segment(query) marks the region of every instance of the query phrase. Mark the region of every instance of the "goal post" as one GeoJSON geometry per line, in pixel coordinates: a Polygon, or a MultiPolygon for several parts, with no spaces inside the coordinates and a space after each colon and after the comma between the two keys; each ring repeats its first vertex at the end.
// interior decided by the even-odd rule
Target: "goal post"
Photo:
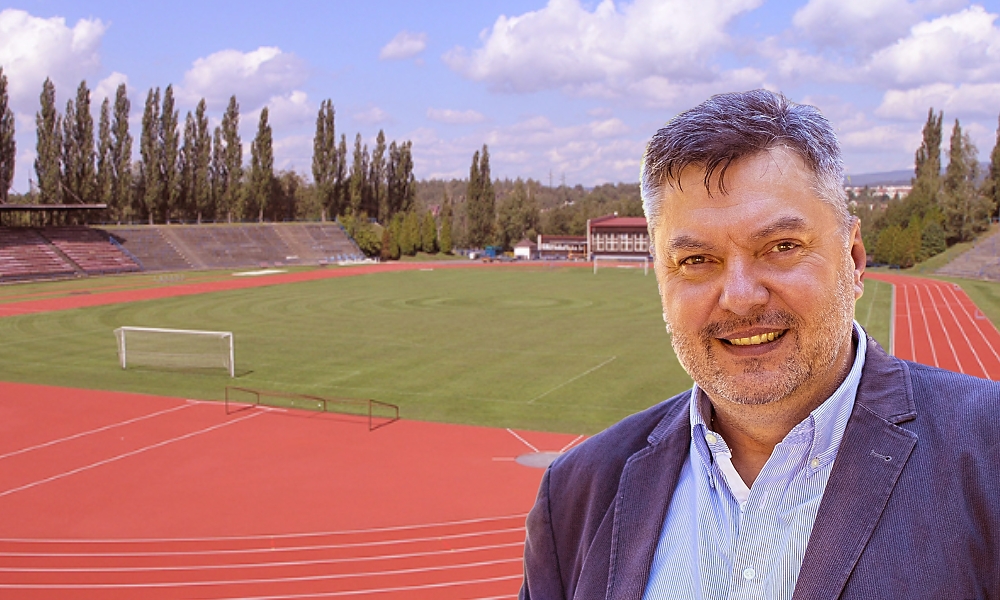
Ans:
{"type": "Polygon", "coordinates": [[[631,256],[625,255],[595,255],[593,258],[593,273],[597,274],[599,268],[617,267],[618,268],[638,268],[640,263],[643,270],[643,275],[648,275],[649,263],[649,255],[635,255],[631,256]]]}
{"type": "Polygon", "coordinates": [[[228,332],[123,326],[114,330],[117,342],[118,357],[122,369],[127,369],[129,365],[167,368],[174,369],[206,369],[221,368],[226,370],[230,377],[235,377],[235,368],[233,334],[228,332]]]}

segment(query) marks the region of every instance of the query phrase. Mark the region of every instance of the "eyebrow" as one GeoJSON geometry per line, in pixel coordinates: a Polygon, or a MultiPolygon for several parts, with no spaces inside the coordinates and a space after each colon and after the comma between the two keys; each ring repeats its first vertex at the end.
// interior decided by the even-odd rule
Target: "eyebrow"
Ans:
{"type": "Polygon", "coordinates": [[[796,216],[784,216],[754,232],[750,235],[750,239],[757,240],[768,238],[780,233],[793,232],[799,232],[808,229],[808,225],[803,218],[796,216]]]}
{"type": "Polygon", "coordinates": [[[692,236],[682,234],[671,239],[668,243],[666,248],[668,255],[673,255],[682,251],[710,251],[715,249],[715,247],[692,236]]]}

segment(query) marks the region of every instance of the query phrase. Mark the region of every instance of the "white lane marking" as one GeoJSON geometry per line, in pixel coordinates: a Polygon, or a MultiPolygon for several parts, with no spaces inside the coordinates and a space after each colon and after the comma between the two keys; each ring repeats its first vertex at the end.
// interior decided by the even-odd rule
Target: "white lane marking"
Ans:
{"type": "MultiPolygon", "coordinates": [[[[990,379],[989,374],[972,343],[958,319],[951,305],[945,296],[941,285],[932,286],[938,290],[942,302],[949,312],[954,322],[965,341],[966,346],[971,350],[975,359],[983,373],[985,378],[990,379]]],[[[945,335],[951,338],[946,328],[945,335]]]]}
{"type": "Polygon", "coordinates": [[[384,561],[444,555],[451,556],[457,554],[511,548],[523,548],[524,541],[508,543],[445,549],[440,550],[383,555],[290,561],[264,562],[242,562],[208,565],[157,566],[143,567],[22,567],[0,567],[0,573],[123,573],[172,571],[201,571],[250,568],[292,567],[373,561],[384,561]]]}
{"type": "MultiPolygon", "coordinates": [[[[950,350],[955,361],[958,366],[959,372],[964,373],[968,373],[962,364],[946,327],[944,323],[939,310],[937,304],[930,291],[932,286],[925,283],[922,287],[926,292],[930,303],[936,316],[944,337],[948,344],[950,350]]],[[[933,344],[934,337],[931,332],[928,325],[926,331],[929,338],[933,344]]]]}
{"type": "MultiPolygon", "coordinates": [[[[914,289],[919,307],[928,341],[928,346],[930,347],[932,355],[933,366],[940,367],[937,357],[934,341],[929,329],[926,312],[920,294],[920,289],[916,284],[912,285],[914,289]]],[[[916,361],[916,355],[914,350],[914,357],[912,360],[916,361]]]]}
{"type": "Polygon", "coordinates": [[[58,590],[128,589],[181,588],[232,585],[253,585],[295,582],[340,580],[367,577],[377,577],[457,570],[462,569],[486,567],[510,563],[522,563],[522,557],[473,562],[376,571],[300,576],[219,580],[162,582],[122,583],[39,584],[16,584],[0,583],[0,589],[37,589],[58,590]]]}
{"type": "MultiPolygon", "coordinates": [[[[324,598],[363,595],[444,588],[491,583],[519,579],[523,579],[523,575],[519,574],[476,579],[414,585],[331,592],[327,592],[292,594],[284,594],[276,596],[253,596],[223,597],[217,600],[234,600],[238,598],[242,600],[285,600],[309,598],[324,598]]],[[[509,596],[496,596],[478,600],[498,600],[502,598],[516,598],[516,594],[509,596]]]]}
{"type": "Polygon", "coordinates": [[[407,525],[320,532],[264,534],[255,535],[160,538],[0,538],[0,542],[23,543],[98,544],[113,543],[129,544],[138,543],[206,542],[245,541],[267,541],[278,539],[308,538],[390,532],[457,526],[514,519],[523,522],[527,513],[509,515],[407,525]]]}
{"type": "Polygon", "coordinates": [[[84,466],[0,492],[0,497],[2,497],[76,474],[154,449],[228,426],[266,413],[253,414],[220,424],[212,426],[147,446],[84,466]]]}
{"type": "Polygon", "coordinates": [[[131,419],[115,423],[53,440],[0,455],[0,460],[17,455],[50,446],[82,437],[140,421],[190,407],[191,405],[185,404],[131,419]]]}
{"type": "MultiPolygon", "coordinates": [[[[1000,355],[994,345],[988,340],[975,315],[971,314],[954,288],[949,288],[950,292],[962,308],[963,313],[968,317],[975,327],[983,341],[985,342],[998,362],[1000,362],[1000,355]]],[[[997,330],[990,320],[987,321],[996,333],[997,330]]],[[[969,297],[963,292],[963,295],[974,305],[969,297]]]]}
{"type": "Polygon", "coordinates": [[[584,438],[584,435],[581,434],[558,451],[560,453],[564,453],[578,442],[584,438]]]}
{"type": "Polygon", "coordinates": [[[611,358],[588,370],[575,376],[545,392],[527,401],[527,403],[532,404],[536,401],[577,380],[595,371],[616,360],[617,356],[612,356],[611,358]]]}
{"type": "Polygon", "coordinates": [[[540,452],[540,450],[511,429],[509,427],[505,430],[517,439],[534,452],[540,452]]]}

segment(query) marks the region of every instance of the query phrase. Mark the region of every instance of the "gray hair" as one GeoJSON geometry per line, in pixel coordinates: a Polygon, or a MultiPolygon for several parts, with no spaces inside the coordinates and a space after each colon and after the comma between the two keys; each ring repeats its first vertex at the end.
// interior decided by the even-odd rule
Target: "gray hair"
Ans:
{"type": "Polygon", "coordinates": [[[688,165],[704,168],[704,184],[710,195],[713,176],[718,170],[718,191],[726,195],[725,178],[727,169],[736,161],[754,156],[775,147],[786,147],[800,158],[814,175],[814,192],[833,207],[846,233],[852,221],[843,184],[844,170],[839,143],[829,122],[815,107],[793,103],[779,93],[760,89],[744,92],[715,95],[701,104],[676,116],[655,134],[647,146],[642,163],[640,179],[642,200],[651,236],[661,214],[663,185],[680,188],[681,173],[688,165]]]}

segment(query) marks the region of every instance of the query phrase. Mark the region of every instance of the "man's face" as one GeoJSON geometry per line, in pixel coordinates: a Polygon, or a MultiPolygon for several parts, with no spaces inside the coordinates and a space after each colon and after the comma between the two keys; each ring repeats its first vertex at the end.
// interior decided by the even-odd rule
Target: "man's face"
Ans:
{"type": "Polygon", "coordinates": [[[714,180],[711,197],[703,184],[704,170],[693,167],[682,172],[681,187],[664,187],[663,210],[654,234],[655,266],[667,328],[673,332],[672,345],[682,365],[709,397],[744,404],[763,404],[793,397],[820,401],[834,389],[851,354],[851,325],[855,300],[861,295],[865,256],[857,222],[852,226],[849,243],[833,208],[812,191],[813,176],[794,153],[778,147],[730,165],[726,173],[726,194],[720,193],[714,180]]]}

